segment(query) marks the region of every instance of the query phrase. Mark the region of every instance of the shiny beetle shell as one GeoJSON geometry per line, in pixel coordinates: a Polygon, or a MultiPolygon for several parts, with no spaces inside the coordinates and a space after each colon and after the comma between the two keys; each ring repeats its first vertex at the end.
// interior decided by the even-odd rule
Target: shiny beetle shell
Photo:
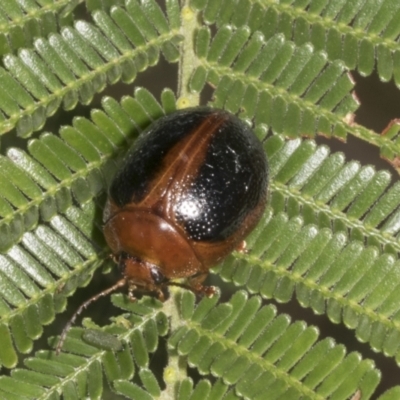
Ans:
{"type": "Polygon", "coordinates": [[[268,167],[266,157],[260,142],[249,127],[237,117],[226,111],[202,107],[177,111],[158,120],[142,133],[127,154],[122,166],[112,181],[104,213],[104,232],[106,240],[130,288],[156,292],[162,300],[162,287],[171,284],[174,279],[187,278],[187,285],[180,284],[195,291],[211,295],[214,289],[201,286],[210,269],[235,249],[240,248],[246,236],[258,222],[265,208],[268,180],[268,167]]]}

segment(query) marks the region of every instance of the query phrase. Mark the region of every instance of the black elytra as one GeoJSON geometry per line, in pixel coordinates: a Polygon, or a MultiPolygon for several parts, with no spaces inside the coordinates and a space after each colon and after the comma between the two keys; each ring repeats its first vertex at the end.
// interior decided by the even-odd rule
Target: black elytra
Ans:
{"type": "Polygon", "coordinates": [[[195,171],[187,171],[195,175],[174,200],[174,210],[178,223],[182,225],[189,238],[198,241],[219,241],[228,238],[244,220],[247,214],[257,206],[266,196],[268,180],[268,165],[262,145],[248,125],[231,113],[206,107],[198,107],[177,111],[156,121],[138,139],[127,154],[124,163],[115,177],[110,188],[109,195],[118,207],[123,207],[128,204],[139,204],[148,193],[155,178],[166,168],[164,156],[186,137],[198,134],[197,128],[206,121],[211,126],[216,118],[223,119],[203,150],[201,166],[195,171]]]}

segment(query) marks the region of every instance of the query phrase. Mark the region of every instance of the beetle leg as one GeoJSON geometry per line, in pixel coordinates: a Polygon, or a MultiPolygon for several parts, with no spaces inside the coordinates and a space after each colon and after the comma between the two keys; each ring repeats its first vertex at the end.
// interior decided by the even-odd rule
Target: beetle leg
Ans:
{"type": "Polygon", "coordinates": [[[190,289],[197,294],[202,294],[207,296],[208,297],[212,297],[216,292],[216,288],[213,286],[206,286],[202,285],[202,284],[208,275],[208,272],[203,272],[188,278],[188,284],[190,289]]]}
{"type": "Polygon", "coordinates": [[[136,286],[132,284],[130,284],[128,288],[128,297],[131,302],[135,302],[136,300],[136,296],[135,298],[134,291],[136,290],[136,286]]]}
{"type": "Polygon", "coordinates": [[[158,299],[159,300],[162,302],[166,301],[165,300],[165,297],[163,291],[161,289],[157,289],[156,291],[158,299]]]}
{"type": "Polygon", "coordinates": [[[236,247],[236,251],[238,251],[238,252],[246,254],[249,253],[249,249],[247,249],[247,244],[245,240],[244,240],[236,247]]]}

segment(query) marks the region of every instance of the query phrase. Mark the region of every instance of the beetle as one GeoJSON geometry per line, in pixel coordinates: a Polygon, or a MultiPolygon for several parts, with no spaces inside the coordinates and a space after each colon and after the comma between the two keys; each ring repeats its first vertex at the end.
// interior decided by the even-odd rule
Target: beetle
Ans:
{"type": "Polygon", "coordinates": [[[235,249],[244,249],[244,239],[258,222],[265,208],[268,188],[268,164],[262,145],[249,126],[236,116],[226,111],[207,107],[198,107],[179,110],[157,120],[140,135],[128,152],[121,166],[112,180],[103,216],[105,238],[124,277],[113,286],[90,299],[79,308],[63,331],[58,348],[58,352],[69,328],[84,308],[93,301],[125,285],[129,288],[130,299],[134,300],[134,290],[154,292],[160,300],[164,300],[163,287],[170,285],[183,286],[198,294],[213,295],[216,288],[202,285],[210,268],[220,262],[235,249]],[[175,282],[183,277],[186,283],[175,282]]]}

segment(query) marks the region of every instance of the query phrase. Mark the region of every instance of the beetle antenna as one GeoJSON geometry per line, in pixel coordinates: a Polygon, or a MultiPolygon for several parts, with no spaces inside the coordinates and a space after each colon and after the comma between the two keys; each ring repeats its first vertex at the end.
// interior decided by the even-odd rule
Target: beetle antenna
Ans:
{"type": "Polygon", "coordinates": [[[115,284],[107,289],[106,289],[90,298],[80,305],[80,306],[75,312],[68,322],[65,326],[60,336],[56,349],[56,355],[59,355],[63,346],[67,334],[70,329],[75,322],[76,318],[92,303],[96,301],[101,297],[107,296],[121,287],[125,286],[128,283],[124,277],[115,284]]]}

